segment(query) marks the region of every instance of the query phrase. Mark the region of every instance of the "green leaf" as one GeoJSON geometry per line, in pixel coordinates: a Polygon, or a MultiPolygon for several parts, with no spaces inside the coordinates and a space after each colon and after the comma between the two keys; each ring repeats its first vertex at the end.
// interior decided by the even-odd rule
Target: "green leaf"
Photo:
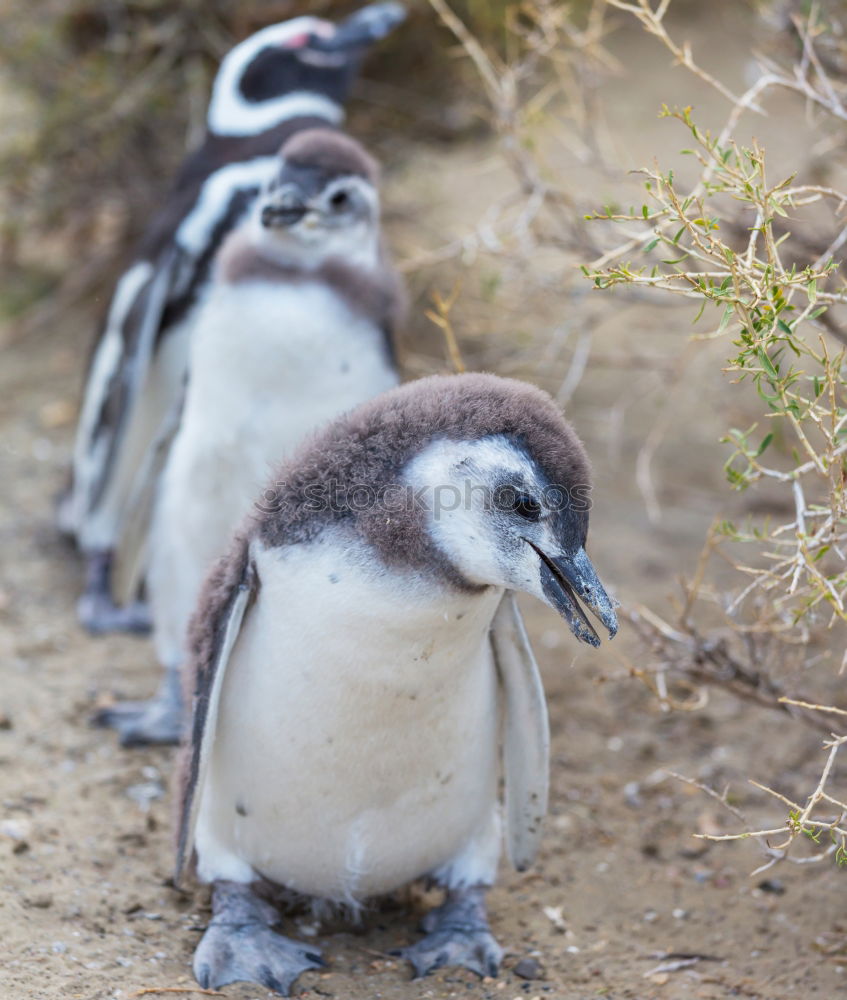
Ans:
{"type": "Polygon", "coordinates": [[[773,379],[779,379],[779,372],[774,366],[770,358],[764,350],[763,348],[757,348],[757,355],[766,373],[773,379]]]}
{"type": "Polygon", "coordinates": [[[767,448],[771,443],[774,437],[774,432],[769,432],[763,439],[756,452],[754,457],[757,458],[762,455],[767,448]]]}

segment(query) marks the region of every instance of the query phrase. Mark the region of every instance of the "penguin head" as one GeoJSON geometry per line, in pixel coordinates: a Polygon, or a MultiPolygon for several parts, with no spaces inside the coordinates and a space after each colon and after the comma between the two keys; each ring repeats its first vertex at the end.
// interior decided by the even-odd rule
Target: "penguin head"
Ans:
{"type": "Polygon", "coordinates": [[[308,129],[297,133],[282,147],[280,169],[255,206],[254,237],[266,255],[284,258],[312,258],[315,263],[334,256],[352,260],[366,256],[369,262],[376,258],[379,238],[378,165],[356,141],[342,133],[327,129],[308,129]]]}
{"type": "Polygon", "coordinates": [[[346,99],[359,62],[369,46],[390,32],[406,15],[398,3],[375,3],[359,10],[338,25],[312,16],[303,16],[263,28],[235,46],[223,59],[215,80],[208,115],[209,130],[220,135],[252,135],[273,127],[284,119],[301,115],[318,116],[337,123],[342,117],[341,105],[346,99]]]}
{"type": "Polygon", "coordinates": [[[409,467],[409,480],[426,506],[428,532],[437,547],[464,578],[477,585],[497,586],[527,592],[547,603],[561,615],[579,640],[599,646],[599,638],[581,606],[589,608],[613,637],[617,630],[616,613],[585,550],[592,494],[588,466],[582,446],[569,426],[561,419],[561,436],[573,454],[559,469],[545,466],[522,434],[495,434],[468,440],[437,439],[422,450],[409,467]]]}
{"type": "Polygon", "coordinates": [[[256,526],[264,543],[273,546],[316,536],[318,522],[336,523],[365,542],[384,564],[400,571],[412,571],[447,588],[476,591],[489,586],[519,590],[536,596],[561,614],[578,639],[597,646],[600,640],[583,609],[583,605],[605,626],[611,638],[618,631],[615,609],[586,553],[591,497],[591,472],[584,446],[551,397],[532,384],[483,373],[426,376],[385,392],[325,426],[282,466],[256,526]]]}

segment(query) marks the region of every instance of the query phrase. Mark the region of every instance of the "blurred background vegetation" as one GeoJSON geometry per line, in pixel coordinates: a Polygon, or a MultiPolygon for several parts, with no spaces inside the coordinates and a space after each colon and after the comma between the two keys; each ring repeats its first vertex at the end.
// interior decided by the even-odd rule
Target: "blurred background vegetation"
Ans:
{"type": "MultiPolygon", "coordinates": [[[[0,173],[5,180],[0,227],[0,258],[6,278],[0,302],[0,318],[24,314],[50,290],[73,299],[94,293],[104,296],[184,154],[202,138],[208,94],[219,60],[235,43],[263,26],[305,12],[337,19],[361,5],[355,0],[315,0],[307,5],[290,0],[49,0],[38,3],[10,0],[4,11],[0,47],[0,85],[2,89],[0,173]]],[[[409,4],[410,19],[389,45],[378,47],[369,57],[356,93],[367,105],[353,103],[353,130],[364,137],[386,158],[411,130],[436,142],[454,139],[481,125],[454,96],[474,74],[462,61],[441,57],[452,40],[423,0],[409,4]]],[[[505,0],[464,0],[458,6],[495,45],[505,45],[505,0]]]]}

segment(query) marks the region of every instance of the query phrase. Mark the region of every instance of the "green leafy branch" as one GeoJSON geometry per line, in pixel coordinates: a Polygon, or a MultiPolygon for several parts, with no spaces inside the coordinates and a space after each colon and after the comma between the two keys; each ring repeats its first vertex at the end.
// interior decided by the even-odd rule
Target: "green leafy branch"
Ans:
{"type": "Polygon", "coordinates": [[[601,291],[621,285],[655,287],[699,302],[695,323],[710,309],[717,321],[706,337],[723,336],[730,343],[726,371],[736,383],[750,383],[758,397],[764,428],[758,422],[746,430],[731,428],[723,440],[733,448],[724,469],[734,489],[745,489],[766,478],[791,488],[794,521],[761,529],[743,539],[736,532],[727,534],[735,541],[754,541],[762,548],[755,566],[737,567],[753,579],[732,599],[733,610],[756,589],[768,594],[775,628],[789,628],[819,605],[828,607],[835,618],[847,621],[847,490],[847,388],[844,347],[834,350],[815,323],[832,305],[847,303],[847,294],[835,259],[827,255],[807,263],[788,258],[790,231],[774,232],[797,212],[824,199],[843,210],[847,195],[821,185],[797,185],[793,176],[770,182],[764,149],[756,142],[747,149],[698,127],[690,110],[664,107],[661,116],[682,123],[695,142],[682,153],[697,158],[702,175],[691,192],[682,191],[673,171],[644,168],[646,203],[627,212],[604,209],[585,218],[619,227],[648,222],[639,251],[645,263],[607,256],[603,266],[583,266],[583,272],[601,291]],[[739,209],[750,217],[742,238],[735,237],[739,209]]]}

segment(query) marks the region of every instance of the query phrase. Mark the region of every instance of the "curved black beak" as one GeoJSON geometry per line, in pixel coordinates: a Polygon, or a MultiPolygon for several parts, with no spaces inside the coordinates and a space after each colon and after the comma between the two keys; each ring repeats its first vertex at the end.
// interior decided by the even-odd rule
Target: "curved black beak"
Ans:
{"type": "Polygon", "coordinates": [[[601,583],[593,566],[584,549],[580,548],[574,555],[549,556],[533,543],[527,540],[538,555],[541,562],[541,580],[543,591],[549,602],[567,622],[573,633],[579,640],[596,647],[600,645],[600,638],[587,617],[581,605],[585,605],[606,628],[610,639],[614,637],[618,628],[617,617],[612,602],[601,583]]]}
{"type": "Polygon", "coordinates": [[[260,215],[261,224],[266,228],[279,228],[291,226],[300,221],[309,210],[308,206],[302,203],[271,203],[264,205],[260,215]]]}
{"type": "Polygon", "coordinates": [[[353,13],[337,27],[336,31],[329,37],[312,36],[309,42],[309,48],[329,52],[362,49],[385,37],[406,18],[406,13],[402,4],[394,2],[383,2],[370,4],[353,13]]]}

